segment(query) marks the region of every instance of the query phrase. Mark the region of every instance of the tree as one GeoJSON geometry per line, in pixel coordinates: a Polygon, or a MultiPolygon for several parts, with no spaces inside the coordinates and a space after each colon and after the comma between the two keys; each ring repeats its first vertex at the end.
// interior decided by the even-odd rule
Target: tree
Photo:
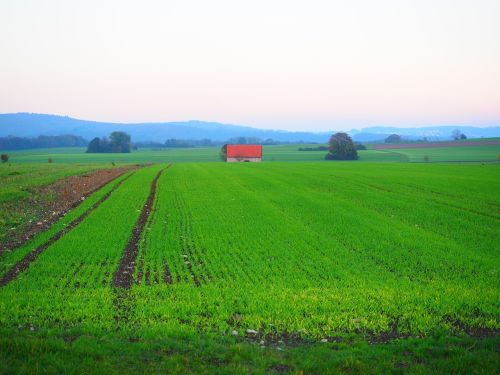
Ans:
{"type": "Polygon", "coordinates": [[[112,132],[110,136],[111,144],[111,152],[116,153],[130,153],[131,151],[131,139],[130,135],[124,132],[112,132]]]}
{"type": "Polygon", "coordinates": [[[130,153],[131,147],[131,136],[123,132],[114,132],[110,134],[110,139],[104,137],[100,139],[96,137],[89,144],[87,148],[87,153],[130,153]]]}
{"type": "Polygon", "coordinates": [[[2,163],[4,163],[8,162],[9,158],[8,154],[1,154],[1,159],[2,163]]]}
{"type": "Polygon", "coordinates": [[[97,136],[96,138],[92,139],[88,145],[86,153],[97,153],[101,152],[100,149],[100,140],[97,136]]]}
{"type": "Polygon", "coordinates": [[[397,134],[392,134],[386,138],[385,139],[385,143],[400,143],[402,141],[401,136],[400,136],[397,134]]]}
{"type": "Polygon", "coordinates": [[[330,138],[329,145],[329,153],[325,157],[326,160],[357,160],[359,157],[356,150],[355,146],[351,138],[348,134],[341,132],[335,134],[330,138]]]}
{"type": "Polygon", "coordinates": [[[459,129],[455,129],[452,133],[452,138],[457,141],[457,140],[464,139],[466,138],[461,138],[463,134],[462,133],[459,129]]]}
{"type": "Polygon", "coordinates": [[[226,161],[227,151],[227,144],[226,144],[222,146],[220,152],[220,158],[224,161],[226,161]]]}
{"type": "Polygon", "coordinates": [[[466,135],[462,133],[460,136],[461,141],[462,140],[466,140],[467,138],[467,136],[466,135]]]}

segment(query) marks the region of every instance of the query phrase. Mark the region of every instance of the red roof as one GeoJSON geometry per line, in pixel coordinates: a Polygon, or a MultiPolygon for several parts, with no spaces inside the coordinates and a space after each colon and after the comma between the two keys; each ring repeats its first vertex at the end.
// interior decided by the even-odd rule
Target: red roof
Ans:
{"type": "Polygon", "coordinates": [[[262,158],[262,145],[233,145],[227,144],[227,157],[230,158],[262,158]]]}

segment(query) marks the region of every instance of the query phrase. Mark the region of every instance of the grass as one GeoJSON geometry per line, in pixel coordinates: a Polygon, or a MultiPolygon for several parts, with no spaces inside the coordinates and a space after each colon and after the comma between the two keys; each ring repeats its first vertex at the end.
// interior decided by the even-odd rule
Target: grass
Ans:
{"type": "Polygon", "coordinates": [[[442,373],[465,374],[469,373],[488,374],[496,373],[500,363],[496,348],[498,341],[493,338],[480,340],[471,338],[446,338],[436,337],[395,341],[387,344],[370,345],[363,341],[353,341],[346,343],[313,344],[288,347],[282,350],[275,348],[265,348],[233,338],[218,338],[202,336],[172,337],[164,335],[155,339],[133,340],[126,339],[114,333],[110,333],[105,337],[97,337],[88,335],[58,336],[53,333],[39,334],[20,330],[14,339],[8,336],[11,332],[0,332],[0,358],[2,362],[0,373],[34,373],[57,374],[88,373],[97,374],[152,373],[220,374],[253,373],[259,374],[270,373],[342,373],[347,372],[356,374],[405,373],[431,374],[442,373]]]}
{"type": "MultiPolygon", "coordinates": [[[[143,232],[133,273],[135,282],[130,290],[115,289],[110,283],[155,176],[164,164],[138,170],[78,226],[52,245],[16,280],[0,289],[0,360],[3,372],[116,372],[261,373],[273,371],[320,373],[347,371],[358,373],[400,372],[433,373],[495,372],[498,367],[499,291],[498,276],[500,184],[499,165],[472,165],[389,163],[273,163],[255,164],[179,163],[166,170],[159,179],[154,207],[143,232]]],[[[10,264],[20,249],[0,259],[0,268],[10,264]]]]}

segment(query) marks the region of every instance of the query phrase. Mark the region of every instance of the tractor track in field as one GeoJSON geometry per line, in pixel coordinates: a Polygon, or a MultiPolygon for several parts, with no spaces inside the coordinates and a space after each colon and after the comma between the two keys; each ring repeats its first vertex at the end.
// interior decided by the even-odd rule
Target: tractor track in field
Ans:
{"type": "Polygon", "coordinates": [[[129,289],[132,285],[134,279],[133,275],[137,258],[139,251],[139,241],[140,243],[142,233],[147,223],[153,208],[153,204],[155,199],[158,180],[163,172],[173,164],[171,164],[159,171],[151,183],[151,187],[149,195],[142,209],[139,217],[132,231],[132,233],[126,246],[125,247],[120,263],[112,278],[112,285],[115,289],[120,288],[129,289]]]}
{"type": "MultiPolygon", "coordinates": [[[[128,322],[135,303],[134,299],[130,293],[130,289],[134,281],[134,272],[139,251],[139,246],[142,234],[152,211],[156,195],[157,183],[162,173],[167,169],[173,165],[170,164],[159,171],[151,183],[150,192],[146,201],[142,209],[139,217],[132,231],[132,233],[126,245],[118,267],[112,276],[111,284],[113,292],[113,304],[115,312],[114,318],[116,322],[128,322]]],[[[146,279],[150,280],[149,264],[146,273],[146,279]]]]}
{"type": "Polygon", "coordinates": [[[47,241],[29,253],[6,272],[0,279],[0,287],[3,287],[15,279],[18,275],[26,270],[45,250],[62,237],[76,227],[97,208],[110,197],[112,193],[118,189],[127,179],[131,177],[134,172],[131,173],[131,174],[120,181],[107,193],[103,196],[87,210],[78,217],[72,221],[65,227],[55,234],[47,241]]]}

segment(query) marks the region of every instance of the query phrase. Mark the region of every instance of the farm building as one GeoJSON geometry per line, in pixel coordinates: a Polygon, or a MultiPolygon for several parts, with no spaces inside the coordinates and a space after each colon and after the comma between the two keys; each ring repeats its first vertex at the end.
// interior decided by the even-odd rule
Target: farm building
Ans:
{"type": "Polygon", "coordinates": [[[228,144],[226,147],[226,162],[262,162],[262,145],[235,145],[228,144]]]}

